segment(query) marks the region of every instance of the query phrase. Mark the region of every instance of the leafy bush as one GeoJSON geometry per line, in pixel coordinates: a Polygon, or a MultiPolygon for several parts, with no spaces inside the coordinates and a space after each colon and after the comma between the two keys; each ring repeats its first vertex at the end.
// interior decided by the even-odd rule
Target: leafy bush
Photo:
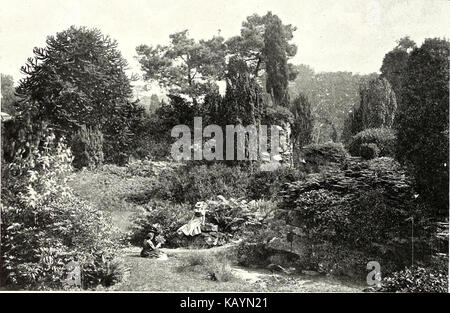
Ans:
{"type": "Polygon", "coordinates": [[[266,209],[268,208],[255,201],[248,202],[245,200],[239,200],[232,198],[227,199],[222,196],[218,196],[216,200],[207,200],[207,209],[206,220],[218,226],[220,232],[230,233],[235,234],[244,231],[246,227],[259,226],[270,214],[272,208],[266,209]]]}
{"type": "Polygon", "coordinates": [[[85,167],[91,169],[95,168],[99,166],[103,163],[103,136],[100,130],[91,128],[87,128],[83,125],[73,136],[71,142],[71,149],[74,157],[73,166],[78,169],[85,167]]]}
{"type": "Polygon", "coordinates": [[[254,200],[259,199],[275,199],[282,187],[286,182],[292,182],[303,179],[305,175],[304,173],[297,169],[289,168],[285,167],[281,167],[273,171],[258,171],[252,174],[250,178],[249,184],[247,188],[247,193],[249,198],[254,200]]]}
{"type": "Polygon", "coordinates": [[[178,228],[189,221],[192,216],[193,212],[192,208],[186,204],[178,204],[165,200],[155,200],[148,203],[139,210],[132,218],[132,222],[128,236],[129,241],[134,245],[141,246],[143,241],[150,230],[156,223],[160,228],[160,234],[166,241],[166,245],[170,248],[174,238],[177,236],[176,232],[178,228]]]}
{"type": "Polygon", "coordinates": [[[383,262],[385,271],[390,271],[400,268],[405,265],[411,253],[411,220],[414,219],[414,247],[415,257],[426,262],[430,257],[430,241],[433,235],[433,225],[430,217],[426,214],[428,208],[418,200],[414,200],[414,191],[404,169],[391,159],[387,158],[382,158],[367,162],[350,161],[343,169],[331,168],[319,174],[311,174],[303,181],[286,184],[281,205],[286,222],[303,232],[307,241],[315,245],[329,244],[353,251],[359,251],[375,260],[383,262]]]}
{"type": "Polygon", "coordinates": [[[361,144],[360,149],[360,156],[364,158],[365,159],[373,159],[378,157],[380,152],[380,150],[377,145],[373,143],[368,143],[370,144],[361,144]]]}
{"type": "Polygon", "coordinates": [[[163,171],[159,177],[158,181],[148,187],[146,191],[130,196],[130,200],[140,204],[145,203],[153,199],[159,199],[172,201],[178,203],[188,203],[193,204],[199,201],[210,199],[220,194],[226,197],[245,197],[249,178],[247,173],[239,167],[230,167],[223,164],[212,164],[214,165],[187,166],[179,167],[172,171],[163,171]]]}
{"type": "MultiPolygon", "coordinates": [[[[217,234],[226,241],[233,236],[242,235],[248,232],[252,233],[256,229],[261,226],[264,221],[272,215],[275,208],[273,202],[259,201],[254,201],[248,202],[244,200],[237,200],[232,198],[226,199],[219,195],[216,200],[206,200],[207,210],[205,218],[207,223],[213,224],[218,226],[217,234]]],[[[160,231],[160,235],[165,239],[167,247],[178,247],[188,243],[181,241],[176,231],[190,220],[194,213],[193,206],[185,203],[181,204],[174,203],[166,200],[153,200],[140,208],[139,212],[134,214],[128,237],[129,242],[139,247],[149,231],[155,224],[159,225],[160,231]]]]}
{"type": "Polygon", "coordinates": [[[422,293],[426,292],[433,293],[448,293],[448,268],[437,269],[420,267],[418,266],[412,266],[400,271],[393,273],[389,276],[383,279],[382,284],[382,291],[389,292],[405,292],[422,293]]]}
{"type": "Polygon", "coordinates": [[[43,138],[28,145],[29,153],[25,156],[17,153],[14,161],[6,166],[2,172],[2,239],[3,277],[10,286],[35,289],[63,288],[62,280],[67,275],[66,266],[71,260],[80,263],[83,287],[88,288],[93,287],[100,283],[107,285],[120,279],[121,273],[109,266],[114,257],[116,247],[111,227],[102,213],[74,197],[66,184],[68,174],[72,171],[72,155],[62,140],[56,142],[51,132],[43,130],[43,138]]]}
{"type": "Polygon", "coordinates": [[[305,146],[302,151],[305,159],[307,168],[311,171],[318,171],[322,167],[330,164],[331,163],[341,163],[347,158],[348,154],[344,147],[341,143],[336,143],[328,142],[330,143],[318,144],[313,144],[305,146]]]}
{"type": "Polygon", "coordinates": [[[367,144],[374,144],[378,147],[379,151],[379,156],[388,157],[393,157],[394,155],[396,143],[396,137],[395,133],[392,129],[384,128],[372,128],[361,131],[352,138],[348,148],[350,153],[354,156],[363,156],[361,149],[366,149],[361,146],[367,144]]]}

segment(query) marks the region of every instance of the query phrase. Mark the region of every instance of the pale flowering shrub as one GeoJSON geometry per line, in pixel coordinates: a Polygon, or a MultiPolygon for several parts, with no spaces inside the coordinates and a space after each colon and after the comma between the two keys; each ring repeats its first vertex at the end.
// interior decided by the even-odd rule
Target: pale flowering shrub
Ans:
{"type": "Polygon", "coordinates": [[[27,146],[23,153],[17,153],[13,161],[4,167],[2,173],[2,269],[3,279],[10,286],[33,289],[63,288],[63,281],[67,277],[66,265],[72,260],[80,265],[83,287],[93,287],[100,284],[107,285],[114,283],[119,277],[117,267],[108,266],[114,256],[115,246],[112,232],[103,213],[76,198],[66,184],[69,175],[72,171],[71,163],[73,159],[71,152],[62,139],[56,140],[52,132],[45,132],[43,139],[27,146]]]}

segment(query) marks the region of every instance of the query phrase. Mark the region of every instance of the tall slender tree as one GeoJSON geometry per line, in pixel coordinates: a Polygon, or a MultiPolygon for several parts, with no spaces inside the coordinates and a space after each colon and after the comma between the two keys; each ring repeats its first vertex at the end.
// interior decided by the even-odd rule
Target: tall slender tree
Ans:
{"type": "Polygon", "coordinates": [[[450,41],[441,39],[435,38],[433,39],[426,39],[420,48],[415,48],[409,57],[402,91],[402,100],[404,105],[400,107],[397,127],[398,135],[398,157],[401,162],[409,166],[413,173],[421,196],[427,199],[434,204],[435,213],[448,215],[448,186],[449,138],[449,66],[448,59],[450,55],[450,41]]]}

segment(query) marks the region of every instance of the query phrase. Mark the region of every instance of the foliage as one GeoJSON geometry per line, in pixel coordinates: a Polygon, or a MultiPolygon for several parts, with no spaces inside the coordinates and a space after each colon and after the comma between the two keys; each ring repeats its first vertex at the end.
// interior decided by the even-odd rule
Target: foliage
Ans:
{"type": "Polygon", "coordinates": [[[329,244],[349,250],[362,252],[366,256],[384,263],[385,273],[402,267],[409,259],[411,252],[411,220],[414,220],[414,247],[415,259],[424,261],[429,260],[430,243],[434,228],[431,217],[425,214],[428,206],[414,198],[414,191],[404,169],[390,158],[381,158],[367,162],[347,161],[346,165],[341,168],[332,168],[324,169],[322,173],[308,175],[305,180],[286,184],[286,188],[282,194],[283,198],[280,206],[288,223],[297,227],[306,234],[307,241],[315,245],[329,244]]]}
{"type": "Polygon", "coordinates": [[[403,85],[405,81],[405,74],[407,69],[407,65],[411,50],[416,48],[416,44],[408,37],[404,37],[397,41],[397,46],[391,51],[387,53],[384,57],[382,65],[380,70],[382,75],[381,76],[387,79],[392,86],[396,96],[397,104],[399,107],[403,101],[401,99],[403,91],[403,85]]]}
{"type": "Polygon", "coordinates": [[[159,229],[159,235],[163,237],[166,243],[169,248],[177,235],[176,230],[184,224],[188,222],[192,216],[192,210],[190,206],[186,204],[177,204],[169,201],[153,200],[145,205],[136,213],[132,216],[132,223],[128,235],[128,239],[133,245],[141,246],[143,241],[150,230],[157,225],[159,229]]]}
{"type": "Polygon", "coordinates": [[[341,163],[347,158],[348,154],[344,147],[341,143],[336,143],[328,142],[330,143],[318,144],[311,144],[306,146],[302,149],[302,153],[306,162],[306,167],[312,170],[318,170],[322,166],[327,165],[331,163],[341,163]]]}
{"type": "Polygon", "coordinates": [[[297,181],[303,179],[305,175],[304,173],[297,169],[284,167],[281,167],[273,171],[257,171],[252,174],[247,188],[247,196],[251,199],[255,200],[259,199],[263,199],[272,200],[277,199],[279,191],[280,191],[285,183],[297,181]]]}
{"type": "Polygon", "coordinates": [[[396,116],[397,104],[396,95],[389,82],[385,77],[373,76],[361,81],[359,87],[360,102],[358,106],[355,105],[346,118],[344,124],[343,134],[342,138],[344,142],[348,144],[351,140],[352,136],[368,128],[391,128],[394,122],[396,116]]]}
{"type": "Polygon", "coordinates": [[[241,124],[245,126],[250,124],[254,125],[261,121],[262,117],[264,114],[264,105],[262,97],[261,98],[262,91],[255,79],[250,77],[246,63],[242,60],[234,57],[230,59],[228,66],[228,72],[226,76],[226,93],[222,104],[219,109],[220,115],[219,113],[218,120],[214,123],[221,125],[230,125],[241,124]]]}
{"type": "Polygon", "coordinates": [[[193,39],[188,37],[188,31],[184,30],[170,35],[170,45],[166,46],[159,45],[155,47],[144,45],[137,46],[136,50],[141,68],[145,73],[144,78],[147,80],[157,81],[162,87],[168,88],[170,93],[174,95],[186,95],[195,99],[207,90],[208,82],[212,82],[221,78],[223,74],[225,66],[225,50],[224,39],[218,35],[209,40],[201,40],[197,42],[193,39]]]}
{"type": "Polygon", "coordinates": [[[1,111],[7,113],[11,115],[14,115],[15,111],[14,105],[17,100],[15,94],[14,82],[13,77],[9,75],[4,75],[2,72],[1,77],[1,111]]]}
{"type": "Polygon", "coordinates": [[[448,293],[448,268],[435,269],[433,268],[426,268],[418,266],[413,266],[397,272],[395,272],[383,279],[381,290],[385,292],[401,292],[424,293],[424,292],[431,293],[448,293]]]}
{"type": "MultiPolygon", "coordinates": [[[[295,70],[299,73],[289,88],[291,98],[294,98],[301,93],[305,95],[309,100],[311,104],[311,113],[314,120],[314,125],[312,137],[312,141],[316,143],[322,143],[330,140],[339,141],[342,136],[344,128],[344,122],[349,114],[354,111],[353,106],[359,102],[359,86],[360,82],[370,79],[375,74],[364,75],[360,75],[349,72],[324,72],[316,73],[313,69],[306,65],[296,65],[295,70]]],[[[359,130],[352,133],[356,134],[359,130]]]]}
{"type": "Polygon", "coordinates": [[[396,143],[396,133],[394,130],[387,128],[369,128],[371,129],[366,129],[360,132],[353,137],[348,147],[349,152],[354,156],[364,156],[362,151],[363,145],[370,144],[374,144],[379,150],[379,156],[386,156],[393,157],[395,153],[396,143]]]}
{"type": "Polygon", "coordinates": [[[104,149],[105,161],[109,163],[113,163],[121,165],[126,164],[129,160],[131,155],[139,146],[142,133],[145,132],[144,126],[146,121],[144,108],[140,106],[138,102],[131,103],[125,103],[115,109],[121,113],[112,117],[102,131],[106,139],[104,141],[104,149]]]}
{"type": "Polygon", "coordinates": [[[384,78],[375,78],[377,79],[372,79],[367,82],[360,85],[360,105],[358,109],[361,110],[361,123],[362,121],[361,129],[385,127],[390,128],[393,123],[397,106],[395,94],[389,82],[384,78]]]}
{"type": "Polygon", "coordinates": [[[73,166],[78,169],[85,167],[93,169],[103,164],[103,136],[100,130],[93,128],[87,128],[83,125],[72,137],[71,142],[71,150],[74,156],[73,166]]]}
{"type": "Polygon", "coordinates": [[[297,156],[296,158],[297,160],[300,151],[299,150],[306,145],[311,143],[312,138],[313,124],[313,118],[311,114],[311,105],[308,98],[304,94],[299,94],[292,103],[291,107],[291,111],[293,115],[293,122],[291,126],[293,142],[294,152],[297,156]]]}
{"type": "Polygon", "coordinates": [[[99,127],[105,137],[105,156],[108,161],[114,161],[117,154],[123,153],[131,138],[129,123],[130,115],[135,114],[133,105],[127,102],[132,95],[129,80],[125,74],[126,62],[117,49],[117,42],[106,36],[102,35],[99,30],[73,26],[68,29],[47,38],[45,48],[37,48],[33,50],[35,57],[29,58],[27,64],[21,68],[26,77],[20,81],[17,91],[21,99],[17,104],[16,109],[18,114],[29,114],[32,121],[48,120],[58,133],[68,133],[69,138],[82,124],[88,127],[99,127]]]}
{"type": "Polygon", "coordinates": [[[83,287],[90,288],[100,284],[109,285],[120,279],[121,274],[116,267],[109,267],[116,249],[111,228],[105,216],[98,210],[75,198],[66,184],[67,176],[71,171],[72,154],[62,141],[54,142],[54,135],[44,128],[41,140],[28,142],[29,154],[17,154],[13,162],[9,163],[2,172],[2,243],[3,273],[8,284],[25,288],[61,288],[66,274],[66,264],[73,260],[80,264],[83,287]]]}
{"type": "Polygon", "coordinates": [[[272,252],[268,250],[265,243],[263,242],[258,243],[254,242],[250,242],[246,240],[244,240],[239,243],[237,250],[237,260],[239,265],[247,267],[264,267],[268,265],[268,260],[272,252]]]}
{"type": "Polygon", "coordinates": [[[288,86],[289,74],[290,69],[287,62],[288,56],[286,46],[287,41],[293,37],[287,37],[289,34],[279,17],[270,12],[265,16],[266,20],[266,25],[264,35],[264,46],[262,53],[264,56],[266,75],[266,92],[270,94],[273,102],[275,106],[282,106],[287,107],[289,104],[289,95],[287,90],[288,86]]]}
{"type": "Polygon", "coordinates": [[[436,214],[448,215],[448,185],[449,135],[448,131],[449,125],[449,86],[448,82],[449,72],[448,60],[450,48],[449,41],[441,39],[426,39],[420,48],[416,48],[411,52],[408,62],[402,96],[403,105],[399,108],[398,126],[397,124],[398,137],[397,156],[400,161],[409,167],[415,178],[418,192],[434,205],[436,214]]]}
{"type": "Polygon", "coordinates": [[[198,268],[200,268],[200,272],[206,273],[208,278],[214,281],[221,282],[227,282],[235,279],[232,269],[230,265],[230,261],[224,256],[195,252],[188,255],[186,262],[185,268],[191,268],[191,270],[198,268]]]}
{"type": "Polygon", "coordinates": [[[376,144],[372,143],[365,143],[360,145],[360,155],[365,159],[373,159],[378,157],[380,153],[380,150],[376,144]]]}
{"type": "Polygon", "coordinates": [[[206,220],[216,225],[217,225],[220,232],[236,234],[245,230],[245,228],[259,226],[272,212],[263,206],[254,201],[249,202],[243,199],[240,200],[232,198],[227,199],[220,195],[219,195],[216,200],[209,200],[206,202],[208,211],[206,215],[206,220]]]}
{"type": "MultiPolygon", "coordinates": [[[[255,14],[248,16],[242,24],[241,32],[240,36],[236,36],[232,37],[225,42],[230,55],[239,57],[241,59],[246,61],[249,71],[255,78],[260,76],[260,72],[267,68],[266,61],[279,62],[278,57],[287,58],[291,58],[295,56],[297,49],[295,45],[289,42],[293,39],[293,32],[297,29],[290,24],[286,25],[282,24],[278,17],[269,11],[266,15],[262,16],[255,14]],[[272,24],[276,20],[276,32],[279,32],[281,40],[277,42],[277,53],[274,51],[275,47],[271,47],[271,40],[266,40],[266,36],[269,37],[269,33],[275,30],[272,24]],[[278,55],[272,60],[270,56],[275,53],[278,55]]],[[[288,64],[288,70],[289,80],[295,79],[295,71],[292,65],[288,64]]]]}
{"type": "Polygon", "coordinates": [[[169,200],[178,203],[187,203],[194,204],[198,201],[202,201],[213,198],[216,195],[220,194],[226,197],[245,197],[249,178],[246,172],[239,167],[227,166],[221,163],[217,163],[209,166],[205,165],[180,167],[173,171],[162,172],[157,182],[149,186],[147,190],[137,193],[129,198],[136,203],[145,203],[152,199],[158,199],[169,200]]]}

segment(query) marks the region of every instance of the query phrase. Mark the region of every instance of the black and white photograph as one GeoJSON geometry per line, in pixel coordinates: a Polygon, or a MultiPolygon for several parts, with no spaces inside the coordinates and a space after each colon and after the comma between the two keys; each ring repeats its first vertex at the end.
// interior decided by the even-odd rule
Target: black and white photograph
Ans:
{"type": "MultiPolygon", "coordinates": [[[[126,294],[174,294],[178,300],[163,300],[181,310],[274,309],[270,294],[335,294],[449,293],[449,111],[450,1],[444,0],[189,0],[0,0],[1,143],[0,296],[15,293],[126,294]]],[[[156,295],[148,301],[150,307],[159,300],[156,295]]]]}

